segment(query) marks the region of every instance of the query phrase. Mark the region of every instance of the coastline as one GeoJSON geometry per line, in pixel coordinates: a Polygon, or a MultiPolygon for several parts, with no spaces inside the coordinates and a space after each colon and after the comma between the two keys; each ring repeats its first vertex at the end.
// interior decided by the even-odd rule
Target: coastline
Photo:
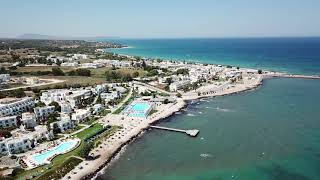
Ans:
{"type": "Polygon", "coordinates": [[[248,86],[244,86],[238,87],[231,89],[223,90],[219,93],[215,94],[207,95],[184,97],[178,99],[177,103],[171,105],[171,107],[166,109],[166,111],[162,111],[156,115],[152,115],[152,117],[146,122],[141,123],[139,127],[129,134],[122,139],[116,140],[115,144],[113,144],[106,149],[102,152],[100,157],[94,160],[90,161],[90,164],[84,165],[81,163],[73,169],[81,169],[81,171],[76,173],[75,174],[73,170],[66,174],[63,179],[73,179],[77,180],[79,179],[84,180],[91,179],[95,177],[103,170],[107,169],[111,162],[117,157],[124,147],[135,141],[139,137],[144,134],[144,132],[150,128],[149,126],[155,124],[160,121],[169,117],[175,115],[175,113],[180,111],[188,105],[191,100],[195,100],[204,98],[229,95],[236,94],[247,91],[255,89],[262,85],[263,80],[264,76],[260,75],[262,76],[256,81],[248,86]]]}
{"type": "MultiPolygon", "coordinates": [[[[101,156],[94,160],[90,161],[90,164],[84,165],[81,163],[73,169],[81,169],[81,171],[76,173],[75,174],[73,170],[66,174],[63,179],[72,179],[79,180],[77,179],[85,180],[94,178],[98,175],[104,171],[108,169],[109,165],[117,158],[115,157],[120,157],[121,153],[124,149],[127,146],[143,135],[150,127],[149,126],[157,123],[162,120],[172,116],[177,112],[184,108],[193,100],[221,96],[231,95],[253,90],[254,90],[263,85],[263,80],[273,78],[289,78],[320,79],[319,75],[318,76],[292,75],[280,73],[269,73],[258,75],[258,78],[250,84],[243,84],[236,86],[232,88],[224,89],[218,91],[214,94],[198,95],[184,96],[178,99],[177,103],[170,106],[173,106],[165,110],[155,114],[157,115],[151,115],[150,120],[148,117],[148,121],[138,124],[137,128],[132,131],[122,138],[117,140],[109,146],[105,147],[104,152],[101,152],[101,156]]],[[[110,118],[107,115],[104,119],[110,118]]]]}
{"type": "MultiPolygon", "coordinates": [[[[252,79],[244,81],[241,83],[232,84],[230,81],[220,86],[222,88],[213,88],[209,85],[205,86],[200,90],[190,91],[186,93],[182,93],[182,98],[177,98],[177,102],[169,104],[171,106],[167,106],[159,112],[151,115],[146,120],[132,121],[132,119],[120,117],[119,115],[108,115],[99,120],[102,123],[111,123],[113,125],[123,126],[124,128],[121,132],[117,132],[107,139],[103,141],[102,145],[92,150],[93,154],[98,154],[97,158],[93,160],[87,160],[81,163],[63,177],[62,179],[72,179],[76,180],[83,179],[91,179],[97,177],[98,174],[107,169],[110,164],[115,158],[120,156],[122,149],[143,135],[145,131],[149,129],[151,125],[153,125],[162,120],[174,115],[189,104],[190,101],[199,99],[236,94],[256,89],[263,84],[263,79],[276,78],[293,78],[316,79],[320,79],[320,76],[296,75],[277,72],[265,71],[264,73],[255,75],[252,79]]],[[[156,88],[147,84],[136,82],[136,84],[143,84],[148,88],[156,88]]]]}

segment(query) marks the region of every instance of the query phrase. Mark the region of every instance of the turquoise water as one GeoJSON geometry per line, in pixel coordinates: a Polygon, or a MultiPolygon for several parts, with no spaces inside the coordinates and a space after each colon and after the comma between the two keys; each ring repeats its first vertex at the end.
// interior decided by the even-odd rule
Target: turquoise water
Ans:
{"type": "Polygon", "coordinates": [[[37,155],[32,156],[32,159],[36,161],[38,165],[39,164],[43,164],[50,158],[56,155],[57,154],[61,154],[66,152],[70,150],[74,147],[76,146],[77,142],[75,141],[70,141],[66,142],[63,142],[53,149],[37,155]]]}
{"type": "Polygon", "coordinates": [[[125,111],[125,113],[128,113],[128,116],[133,117],[140,117],[145,118],[147,115],[148,111],[150,108],[151,107],[150,104],[141,102],[136,102],[138,103],[130,104],[129,106],[125,111]]]}
{"type": "Polygon", "coordinates": [[[132,110],[137,111],[148,111],[146,110],[150,108],[150,105],[147,103],[135,103],[131,108],[132,110]]]}
{"type": "Polygon", "coordinates": [[[196,101],[189,105],[183,113],[172,117],[160,123],[161,126],[174,127],[185,129],[199,129],[200,133],[197,138],[192,138],[180,133],[169,132],[160,130],[151,130],[128,146],[126,150],[115,163],[114,163],[97,179],[120,180],[230,180],[234,179],[241,180],[257,179],[262,180],[320,180],[320,96],[319,92],[320,86],[320,80],[290,79],[272,79],[265,81],[263,86],[256,90],[234,95],[207,99],[203,101],[196,101]]]}
{"type": "Polygon", "coordinates": [[[129,45],[132,48],[114,49],[108,49],[108,51],[124,54],[145,56],[146,57],[170,59],[181,61],[192,61],[206,63],[230,65],[253,68],[271,70],[286,72],[304,74],[316,74],[320,75],[320,38],[237,38],[213,39],[208,38],[206,39],[126,39],[110,40],[129,45]]]}

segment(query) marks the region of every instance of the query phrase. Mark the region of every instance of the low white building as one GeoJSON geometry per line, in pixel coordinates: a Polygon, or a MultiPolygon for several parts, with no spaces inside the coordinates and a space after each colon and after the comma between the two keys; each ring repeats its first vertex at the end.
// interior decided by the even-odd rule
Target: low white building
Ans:
{"type": "Polygon", "coordinates": [[[93,107],[93,113],[96,113],[94,114],[98,113],[103,110],[103,106],[100,104],[95,104],[93,107]]]}
{"type": "Polygon", "coordinates": [[[35,114],[33,113],[25,112],[27,113],[22,113],[21,124],[25,125],[25,127],[30,128],[32,128],[36,126],[37,125],[36,118],[35,114]]]}
{"type": "Polygon", "coordinates": [[[66,100],[66,96],[68,96],[70,92],[69,90],[63,89],[54,89],[50,90],[46,91],[48,92],[43,92],[40,98],[40,101],[46,104],[47,105],[48,105],[52,102],[59,102],[64,101],[66,100]]]}
{"type": "Polygon", "coordinates": [[[17,126],[17,123],[16,116],[8,116],[4,117],[0,117],[0,128],[5,128],[10,127],[17,126]]]}
{"type": "Polygon", "coordinates": [[[114,86],[116,87],[112,87],[117,91],[121,93],[119,94],[123,94],[127,92],[127,89],[121,86],[114,86]]]}
{"type": "Polygon", "coordinates": [[[75,90],[59,89],[55,89],[53,90],[48,90],[47,92],[43,92],[39,100],[47,105],[48,105],[52,102],[58,102],[58,103],[68,101],[72,108],[73,108],[81,104],[83,100],[88,98],[90,97],[92,93],[91,90],[75,90]]]}
{"type": "Polygon", "coordinates": [[[29,137],[23,136],[25,137],[14,137],[8,138],[4,140],[4,143],[6,147],[1,150],[1,153],[4,154],[11,154],[22,153],[27,151],[33,148],[31,146],[31,141],[27,138],[29,137]],[[5,151],[2,151],[3,150],[5,151]]]}
{"type": "Polygon", "coordinates": [[[26,84],[31,85],[39,84],[40,82],[39,78],[35,77],[29,77],[25,78],[25,80],[26,84]]]}
{"type": "Polygon", "coordinates": [[[70,120],[64,119],[66,120],[61,120],[50,124],[51,129],[55,128],[54,127],[54,124],[57,124],[57,126],[60,130],[61,132],[65,132],[66,130],[71,129],[73,128],[73,124],[71,120],[69,119],[70,120]]]}
{"type": "Polygon", "coordinates": [[[181,89],[190,84],[190,81],[186,80],[188,81],[179,81],[171,83],[169,86],[170,91],[176,92],[176,91],[181,89]]]}
{"type": "Polygon", "coordinates": [[[61,65],[59,66],[66,67],[77,67],[79,64],[76,62],[64,62],[66,63],[61,63],[61,65]]]}
{"type": "Polygon", "coordinates": [[[83,120],[91,115],[91,113],[89,109],[76,109],[74,113],[72,113],[71,118],[71,119],[77,123],[82,122],[83,120]]]}
{"type": "Polygon", "coordinates": [[[61,113],[70,113],[72,110],[71,105],[69,103],[65,102],[60,102],[59,104],[61,108],[61,113]]]}
{"type": "Polygon", "coordinates": [[[18,115],[33,108],[35,104],[34,101],[34,99],[30,97],[27,97],[19,99],[13,98],[5,98],[0,101],[0,117],[3,116],[9,116],[18,115]]]}
{"type": "Polygon", "coordinates": [[[53,134],[52,134],[48,131],[47,126],[43,125],[37,125],[39,126],[34,127],[34,131],[32,132],[30,132],[29,136],[31,136],[31,138],[37,141],[46,139],[49,140],[53,138],[53,134]]]}
{"type": "Polygon", "coordinates": [[[95,87],[90,90],[95,94],[99,94],[107,90],[107,84],[100,84],[95,87]]]}
{"type": "Polygon", "coordinates": [[[0,83],[4,83],[10,81],[10,74],[0,74],[0,83]]]}
{"type": "Polygon", "coordinates": [[[73,54],[72,59],[76,60],[81,59],[88,59],[88,56],[85,54],[73,54]]]}
{"type": "Polygon", "coordinates": [[[104,65],[99,63],[84,63],[79,65],[81,66],[78,68],[89,69],[95,69],[99,68],[104,67],[104,65]]]}
{"type": "Polygon", "coordinates": [[[43,119],[48,117],[49,115],[54,113],[55,107],[56,106],[46,106],[42,107],[38,107],[34,108],[34,112],[36,116],[37,119],[43,119]]]}
{"type": "Polygon", "coordinates": [[[102,99],[103,99],[107,102],[111,100],[113,100],[120,97],[120,93],[116,91],[112,91],[112,92],[105,93],[101,93],[100,96],[102,99]]]}

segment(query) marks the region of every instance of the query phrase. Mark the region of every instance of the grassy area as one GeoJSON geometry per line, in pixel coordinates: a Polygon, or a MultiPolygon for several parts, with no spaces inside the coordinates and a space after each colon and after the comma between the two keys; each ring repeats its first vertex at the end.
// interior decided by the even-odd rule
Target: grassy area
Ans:
{"type": "MultiPolygon", "coordinates": [[[[37,72],[41,71],[40,72],[52,71],[53,66],[41,66],[29,67],[25,66],[27,67],[19,67],[15,70],[13,71],[23,73],[37,72]]],[[[139,76],[144,76],[146,73],[147,72],[141,69],[125,68],[118,68],[114,70],[112,70],[121,74],[129,74],[133,75],[134,72],[138,72],[139,74],[139,76]]],[[[91,76],[97,78],[104,78],[105,76],[105,72],[107,71],[111,71],[112,69],[112,67],[104,67],[102,68],[93,69],[89,69],[91,72],[91,76]]],[[[59,68],[65,73],[69,72],[69,71],[77,69],[74,67],[64,67],[60,66],[59,68]]]]}
{"type": "MultiPolygon", "coordinates": [[[[20,72],[30,72],[45,71],[52,71],[52,68],[54,67],[50,66],[36,66],[32,67],[34,66],[30,67],[26,66],[24,67],[19,67],[15,70],[13,71],[20,72]]],[[[67,72],[72,70],[76,68],[70,67],[59,67],[62,71],[67,72]]]]}
{"type": "Polygon", "coordinates": [[[65,80],[65,82],[59,83],[53,85],[41,86],[42,87],[53,87],[57,85],[61,85],[66,84],[67,86],[78,85],[87,86],[101,84],[106,82],[105,79],[106,78],[89,77],[75,76],[41,76],[41,78],[55,79],[64,80],[65,80]]]}
{"type": "Polygon", "coordinates": [[[95,117],[90,117],[88,120],[83,123],[83,124],[90,125],[97,121],[99,119],[95,117]]]}
{"type": "Polygon", "coordinates": [[[81,140],[85,140],[93,136],[99,132],[99,131],[103,130],[103,126],[99,123],[94,123],[96,124],[90,125],[92,126],[74,135],[76,137],[80,138],[81,140]]]}
{"type": "Polygon", "coordinates": [[[71,157],[68,159],[56,168],[48,171],[42,175],[42,176],[37,179],[39,180],[58,179],[60,179],[66,174],[69,172],[76,166],[82,162],[82,160],[74,157],[71,157]]]}
{"type": "MultiPolygon", "coordinates": [[[[129,74],[133,75],[134,72],[138,72],[139,74],[139,76],[144,76],[146,73],[147,72],[141,69],[124,68],[119,68],[114,70],[112,71],[114,71],[121,74],[129,74]]],[[[91,69],[91,76],[94,77],[105,77],[105,72],[107,71],[111,71],[112,69],[112,67],[102,67],[104,68],[91,69]]]]}
{"type": "Polygon", "coordinates": [[[101,116],[105,116],[112,111],[108,110],[105,109],[103,110],[98,114],[101,116]]]}
{"type": "Polygon", "coordinates": [[[153,109],[152,109],[149,114],[149,116],[157,112],[157,110],[153,109]]]}
{"type": "Polygon", "coordinates": [[[122,128],[118,126],[112,126],[109,130],[104,132],[97,140],[96,138],[95,145],[93,146],[98,147],[102,142],[103,141],[111,136],[117,131],[122,128]]]}

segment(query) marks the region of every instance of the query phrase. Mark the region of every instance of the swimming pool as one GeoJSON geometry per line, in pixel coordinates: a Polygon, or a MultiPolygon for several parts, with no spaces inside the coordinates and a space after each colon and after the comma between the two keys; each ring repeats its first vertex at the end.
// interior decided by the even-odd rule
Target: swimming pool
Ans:
{"type": "Polygon", "coordinates": [[[41,165],[46,163],[47,162],[53,157],[59,154],[63,154],[69,151],[75,147],[78,143],[78,141],[72,140],[73,141],[69,141],[63,142],[57,146],[52,149],[42,153],[38,154],[32,156],[32,159],[38,164],[36,165],[41,165]]]}
{"type": "Polygon", "coordinates": [[[131,117],[146,118],[152,109],[152,104],[148,102],[134,102],[127,106],[127,107],[124,111],[124,113],[131,117]]]}

